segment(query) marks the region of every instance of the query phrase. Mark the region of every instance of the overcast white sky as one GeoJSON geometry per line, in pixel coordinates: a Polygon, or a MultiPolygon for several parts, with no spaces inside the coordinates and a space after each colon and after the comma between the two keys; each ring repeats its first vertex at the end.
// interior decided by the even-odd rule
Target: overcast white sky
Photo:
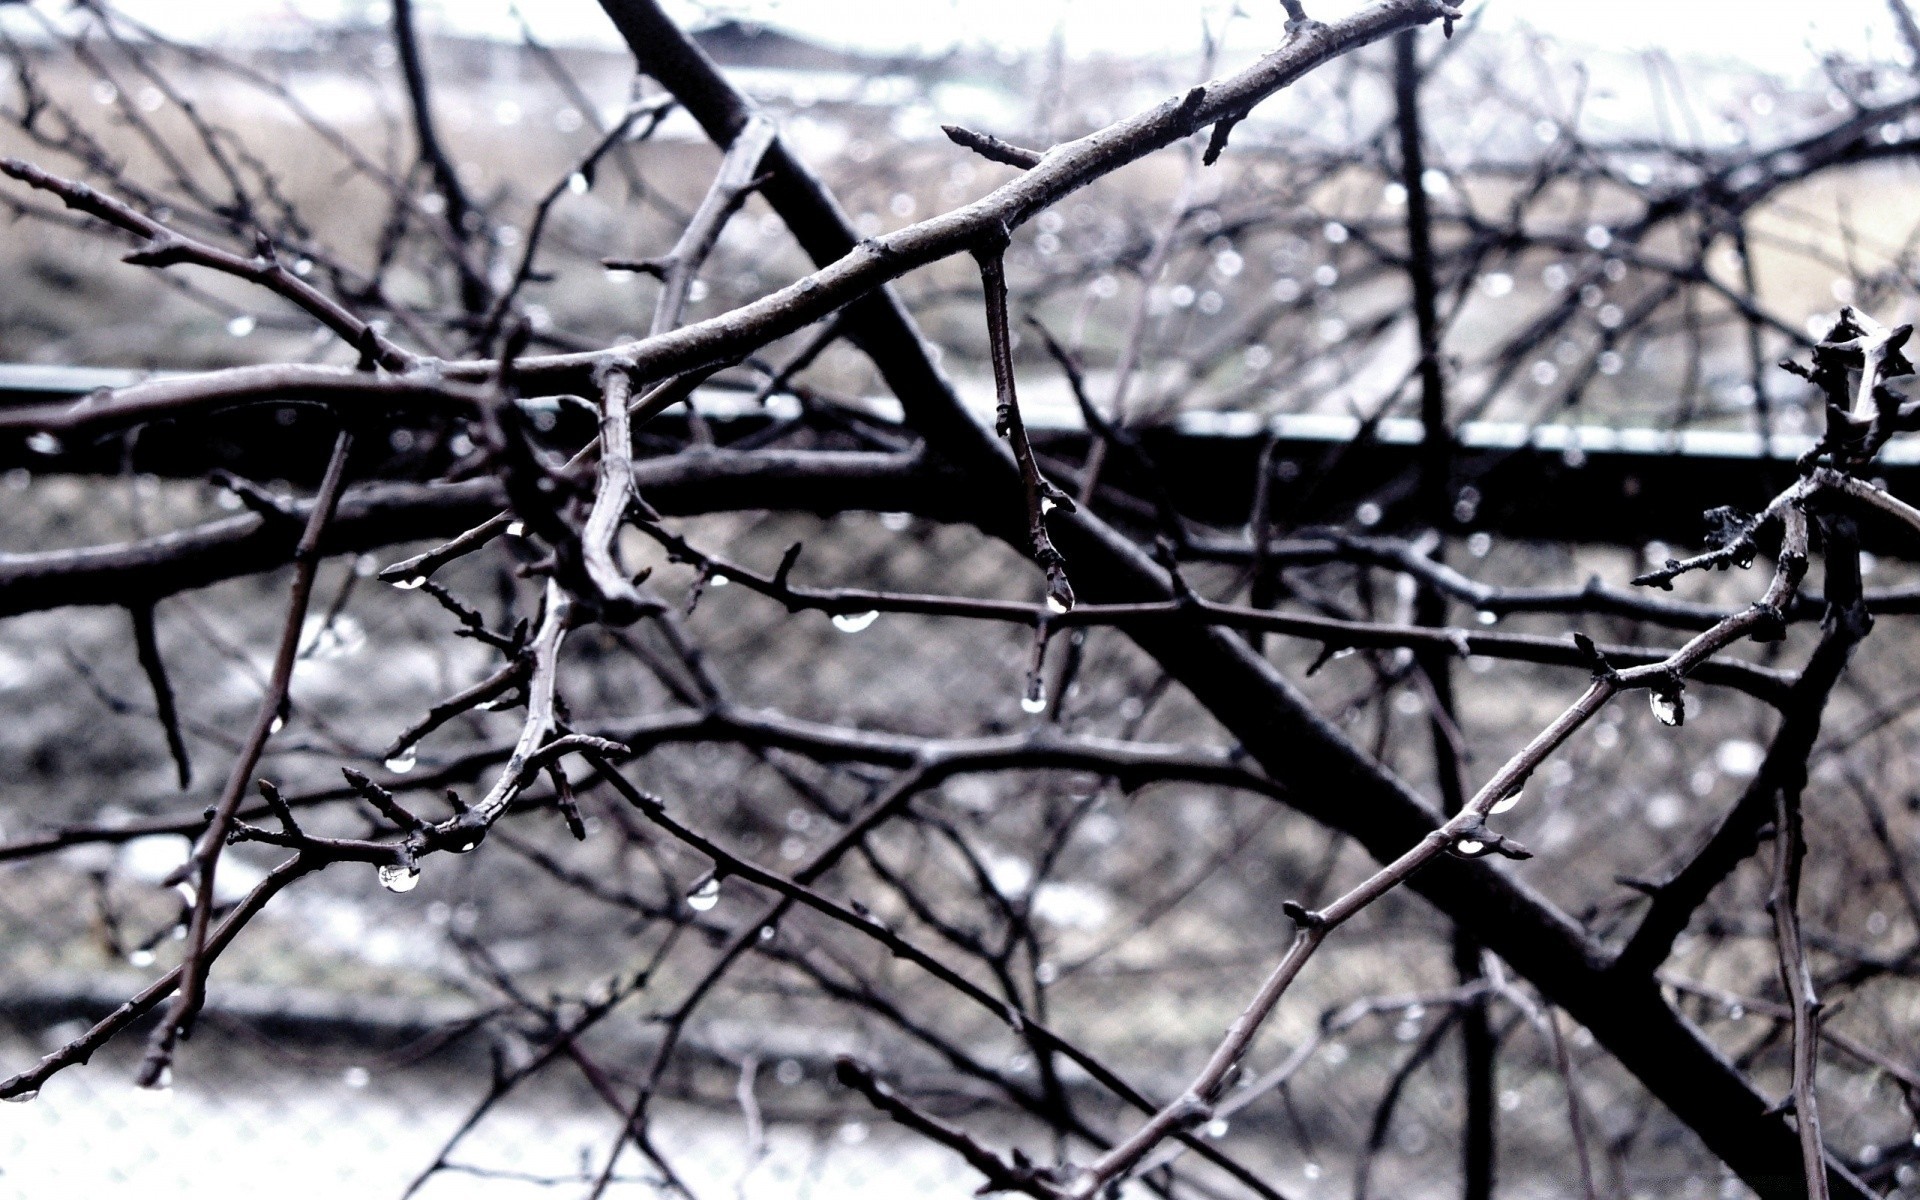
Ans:
{"type": "MultiPolygon", "coordinates": [[[[1202,19],[1219,24],[1235,7],[1233,0],[728,0],[705,3],[665,0],[674,16],[696,20],[715,13],[765,20],[822,40],[877,50],[942,50],[959,44],[1034,47],[1059,30],[1070,52],[1149,52],[1197,44],[1202,19]]],[[[1809,48],[1859,51],[1871,44],[1885,50],[1895,40],[1884,0],[1586,0],[1486,0],[1487,19],[1501,26],[1520,20],[1572,41],[1626,50],[1656,44],[1678,53],[1740,59],[1774,70],[1796,72],[1816,61],[1809,48]]],[[[124,7],[171,29],[210,33],[274,13],[384,10],[384,0],[141,0],[122,0],[124,7]]],[[[521,5],[538,32],[557,41],[606,41],[611,35],[595,0],[527,0],[521,5]]],[[[438,12],[457,26],[513,32],[508,0],[415,0],[422,12],[438,12]]],[[[1279,0],[1238,0],[1245,16],[1234,23],[1233,43],[1252,47],[1278,41],[1283,18],[1279,0]]],[[[1366,0],[1307,0],[1310,14],[1328,20],[1363,6],[1366,0]]]]}

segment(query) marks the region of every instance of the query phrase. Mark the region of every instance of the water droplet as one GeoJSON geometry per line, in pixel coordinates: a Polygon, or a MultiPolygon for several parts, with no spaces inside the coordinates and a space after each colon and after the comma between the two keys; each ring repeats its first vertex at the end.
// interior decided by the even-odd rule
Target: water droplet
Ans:
{"type": "Polygon", "coordinates": [[[381,864],[377,869],[377,877],[382,887],[391,892],[398,893],[410,892],[418,885],[421,874],[419,867],[411,862],[401,864],[381,864]]]}
{"type": "Polygon", "coordinates": [[[507,526],[505,531],[508,536],[517,537],[526,537],[526,527],[523,521],[514,520],[507,526]]]}
{"type": "Polygon", "coordinates": [[[1476,615],[1477,622],[1484,626],[1490,626],[1498,622],[1498,614],[1489,610],[1481,610],[1476,615]]]}
{"type": "Polygon", "coordinates": [[[36,1099],[39,1094],[39,1089],[30,1089],[8,1095],[0,1098],[9,1103],[25,1103],[36,1099]]]}
{"type": "Polygon", "coordinates": [[[1069,606],[1059,597],[1050,593],[1046,599],[1047,608],[1054,614],[1063,614],[1069,611],[1069,606]]]}
{"type": "Polygon", "coordinates": [[[46,431],[37,431],[29,436],[26,440],[27,447],[36,454],[47,456],[59,454],[62,449],[62,443],[56,435],[46,431]]]}
{"type": "Polygon", "coordinates": [[[1224,1118],[1216,1118],[1206,1124],[1203,1128],[1203,1132],[1206,1137],[1217,1140],[1226,1136],[1230,1128],[1230,1122],[1224,1118]]]}
{"type": "Polygon", "coordinates": [[[1743,1020],[1746,1014],[1743,1006],[1738,1004],[1732,1004],[1727,1011],[1727,1016],[1729,1020],[1737,1022],[1743,1020]]]}
{"type": "Polygon", "coordinates": [[[715,573],[710,577],[709,586],[716,588],[727,587],[731,582],[729,578],[723,574],[715,573]]]}
{"type": "Polygon", "coordinates": [[[1493,804],[1488,811],[1492,814],[1500,814],[1511,810],[1519,804],[1522,794],[1522,788],[1515,788],[1512,792],[1493,804]]]}
{"type": "Polygon", "coordinates": [[[470,853],[478,847],[480,839],[476,838],[455,845],[451,847],[451,851],[456,854],[465,854],[470,853]]]}
{"type": "Polygon", "coordinates": [[[1057,508],[1056,502],[1049,498],[1043,497],[1040,502],[1040,511],[1043,516],[1049,514],[1057,508]]]}
{"type": "Polygon", "coordinates": [[[758,940],[763,943],[770,942],[776,935],[776,930],[774,926],[770,925],[763,925],[758,932],[758,940]]]}
{"type": "Polygon", "coordinates": [[[590,189],[590,183],[584,173],[576,172],[570,176],[567,185],[570,192],[577,195],[585,194],[590,189]]]}
{"type": "Polygon", "coordinates": [[[144,968],[152,966],[156,959],[156,955],[151,949],[143,948],[138,948],[131,951],[126,955],[126,959],[129,964],[137,968],[144,968]]]}
{"type": "Polygon", "coordinates": [[[401,590],[411,590],[419,588],[426,582],[426,575],[414,575],[392,580],[392,586],[401,590]]]}
{"type": "Polygon", "coordinates": [[[1462,854],[1472,856],[1485,850],[1484,843],[1469,839],[1464,839],[1456,843],[1457,850],[1462,854]]]}
{"type": "Polygon", "coordinates": [[[193,884],[188,882],[183,882],[175,885],[174,890],[181,898],[184,904],[193,908],[197,903],[197,890],[193,884]]]}
{"type": "Polygon", "coordinates": [[[872,625],[879,615],[878,611],[868,611],[863,613],[853,614],[836,614],[831,618],[834,626],[844,633],[857,633],[872,625]]]}
{"type": "Polygon", "coordinates": [[[226,328],[229,335],[235,338],[245,338],[255,331],[257,323],[256,319],[249,315],[241,315],[233,318],[228,321],[226,328]]]}
{"type": "Polygon", "coordinates": [[[285,727],[285,719],[277,714],[270,725],[269,733],[278,733],[285,727]]]}
{"type": "Polygon", "coordinates": [[[717,905],[721,889],[721,884],[718,876],[711,876],[687,895],[686,900],[689,907],[697,912],[709,911],[717,905]]]}
{"type": "Polygon", "coordinates": [[[1650,691],[1649,696],[1651,711],[1662,724],[1672,727],[1680,726],[1684,723],[1685,715],[1684,701],[1679,692],[1668,693],[1659,691],[1650,691]]]}
{"type": "Polygon", "coordinates": [[[1044,712],[1047,706],[1047,699],[1044,681],[1037,675],[1030,680],[1026,693],[1021,700],[1021,709],[1030,714],[1038,714],[1044,712]]]}
{"type": "Polygon", "coordinates": [[[409,744],[384,761],[384,766],[390,772],[396,774],[406,774],[412,771],[417,763],[417,744],[409,744]]]}

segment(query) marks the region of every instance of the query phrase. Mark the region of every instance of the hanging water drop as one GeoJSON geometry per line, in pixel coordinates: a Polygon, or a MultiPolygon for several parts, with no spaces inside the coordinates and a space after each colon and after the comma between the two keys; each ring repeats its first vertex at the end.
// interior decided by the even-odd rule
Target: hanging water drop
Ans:
{"type": "Polygon", "coordinates": [[[757,937],[760,942],[765,943],[772,941],[776,934],[776,930],[774,926],[770,925],[764,925],[759,929],[757,937]]]}
{"type": "Polygon", "coordinates": [[[391,581],[393,587],[402,590],[411,590],[420,588],[426,581],[426,575],[411,575],[391,581]]]}
{"type": "Polygon", "coordinates": [[[0,1098],[6,1102],[13,1103],[25,1103],[36,1099],[40,1091],[36,1088],[14,1093],[0,1098]]]}
{"type": "Polygon", "coordinates": [[[711,876],[687,895],[686,900],[689,907],[697,912],[709,911],[717,905],[721,888],[720,878],[716,875],[711,876]]]}
{"type": "Polygon", "coordinates": [[[526,527],[523,521],[515,520],[510,522],[505,531],[508,536],[517,537],[526,537],[526,527]]]}
{"type": "Polygon", "coordinates": [[[709,586],[716,588],[720,588],[728,586],[731,582],[729,578],[723,574],[715,573],[710,576],[709,586]]]}
{"type": "Polygon", "coordinates": [[[1459,853],[1469,856],[1477,855],[1485,850],[1485,845],[1477,840],[1465,839],[1456,843],[1456,848],[1459,853]]]}
{"type": "Polygon", "coordinates": [[[127,962],[132,966],[138,968],[144,968],[152,966],[157,956],[150,948],[136,948],[126,955],[127,962]]]}
{"type": "Polygon", "coordinates": [[[1489,810],[1490,814],[1500,814],[1512,810],[1520,801],[1522,793],[1522,788],[1516,787],[1513,791],[1494,803],[1489,810]]]}
{"type": "Polygon", "coordinates": [[[583,195],[590,189],[590,182],[584,173],[576,172],[569,177],[567,186],[569,191],[576,195],[583,195]]]}
{"type": "Polygon", "coordinates": [[[247,315],[241,315],[230,319],[226,327],[228,334],[235,338],[246,338],[257,328],[257,322],[254,317],[247,315]]]}
{"type": "Polygon", "coordinates": [[[476,849],[479,844],[478,837],[465,841],[451,847],[451,851],[456,854],[466,854],[471,852],[476,849]]]}
{"type": "Polygon", "coordinates": [[[410,861],[402,864],[380,864],[377,869],[377,877],[382,887],[393,893],[404,893],[412,891],[419,883],[421,872],[417,865],[410,861]]]}
{"type": "Polygon", "coordinates": [[[1217,1118],[1204,1125],[1202,1132],[1207,1138],[1217,1140],[1226,1136],[1230,1128],[1230,1122],[1225,1118],[1217,1118]]]}
{"type": "Polygon", "coordinates": [[[835,614],[831,619],[834,626],[843,633],[858,633],[873,624],[879,615],[877,610],[854,614],[835,614]]]}
{"type": "Polygon", "coordinates": [[[412,771],[417,763],[417,744],[409,744],[384,761],[384,766],[390,772],[396,774],[406,774],[412,771]]]}
{"type": "Polygon", "coordinates": [[[286,722],[284,716],[276,715],[270,725],[269,733],[279,733],[284,727],[286,722]]]}
{"type": "Polygon", "coordinates": [[[28,436],[26,440],[27,447],[36,454],[47,456],[59,454],[63,448],[60,439],[55,435],[46,431],[38,431],[28,436]]]}
{"type": "Polygon", "coordinates": [[[1069,611],[1068,605],[1057,596],[1051,593],[1046,597],[1046,604],[1049,611],[1055,614],[1063,614],[1069,611]]]}
{"type": "Polygon", "coordinates": [[[1026,692],[1021,701],[1021,709],[1030,714],[1038,714],[1044,712],[1047,706],[1047,698],[1044,680],[1037,674],[1030,678],[1026,692]]]}
{"type": "Polygon", "coordinates": [[[1678,691],[1671,692],[1651,691],[1649,697],[1651,710],[1657,719],[1666,726],[1677,727],[1684,723],[1685,715],[1684,700],[1678,691]]]}
{"type": "Polygon", "coordinates": [[[1477,619],[1480,624],[1486,626],[1490,626],[1498,622],[1498,614],[1492,611],[1486,610],[1482,610],[1477,613],[1477,619]]]}
{"type": "Polygon", "coordinates": [[[1040,512],[1044,516],[1055,510],[1058,506],[1052,499],[1043,497],[1040,501],[1040,512]]]}

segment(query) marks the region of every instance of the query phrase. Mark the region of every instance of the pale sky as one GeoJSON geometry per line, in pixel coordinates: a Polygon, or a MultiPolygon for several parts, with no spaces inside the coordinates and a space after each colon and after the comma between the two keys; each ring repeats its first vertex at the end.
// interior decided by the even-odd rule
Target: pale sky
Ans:
{"type": "MultiPolygon", "coordinates": [[[[1060,33],[1070,54],[1152,52],[1197,45],[1203,19],[1218,27],[1235,8],[1234,0],[709,0],[663,0],[676,17],[696,21],[714,13],[764,20],[820,40],[880,51],[990,45],[1030,49],[1060,33]]],[[[1498,27],[1522,21],[1569,41],[1624,50],[1660,45],[1674,52],[1743,60],[1767,69],[1791,73],[1811,68],[1821,50],[1889,52],[1895,41],[1885,0],[1688,0],[1485,0],[1488,20],[1498,27]]],[[[187,6],[175,0],[120,0],[128,11],[180,33],[212,33],[277,13],[384,12],[384,0],[204,0],[187,6]]],[[[526,0],[522,8],[539,34],[558,42],[608,42],[612,36],[595,0],[526,0]]],[[[416,0],[416,8],[466,30],[514,32],[509,0],[416,0]]],[[[1243,16],[1233,23],[1230,44],[1253,48],[1278,42],[1284,17],[1278,0],[1238,0],[1243,16]]],[[[1366,0],[1307,0],[1310,15],[1328,20],[1363,6],[1366,0]]]]}

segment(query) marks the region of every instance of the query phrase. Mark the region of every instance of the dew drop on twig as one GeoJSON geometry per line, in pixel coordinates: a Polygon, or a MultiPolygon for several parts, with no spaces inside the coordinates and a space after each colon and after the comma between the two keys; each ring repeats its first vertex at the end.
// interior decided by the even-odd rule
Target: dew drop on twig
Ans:
{"type": "Polygon", "coordinates": [[[1519,804],[1522,794],[1522,788],[1516,787],[1513,791],[1493,804],[1489,810],[1490,814],[1500,814],[1511,810],[1519,804]]]}
{"type": "Polygon", "coordinates": [[[834,626],[843,633],[857,633],[873,625],[879,614],[876,610],[860,613],[851,613],[835,614],[831,619],[834,626]]]}
{"type": "Polygon", "coordinates": [[[391,581],[393,587],[402,590],[411,590],[420,588],[426,581],[426,577],[422,575],[412,575],[391,581]]]}
{"type": "Polygon", "coordinates": [[[1662,724],[1672,727],[1682,726],[1685,716],[1684,700],[1680,694],[1652,691],[1649,695],[1650,706],[1654,715],[1662,724]]]}
{"type": "Polygon", "coordinates": [[[417,744],[409,744],[384,761],[384,765],[387,770],[395,774],[406,774],[412,771],[417,763],[417,744]]]}
{"type": "Polygon", "coordinates": [[[419,883],[421,872],[418,866],[410,862],[403,864],[381,864],[377,869],[377,877],[382,887],[391,892],[404,893],[412,891],[419,883]]]}
{"type": "Polygon", "coordinates": [[[718,876],[711,876],[687,895],[686,900],[689,907],[698,912],[709,911],[717,905],[721,889],[721,884],[718,876]]]}

